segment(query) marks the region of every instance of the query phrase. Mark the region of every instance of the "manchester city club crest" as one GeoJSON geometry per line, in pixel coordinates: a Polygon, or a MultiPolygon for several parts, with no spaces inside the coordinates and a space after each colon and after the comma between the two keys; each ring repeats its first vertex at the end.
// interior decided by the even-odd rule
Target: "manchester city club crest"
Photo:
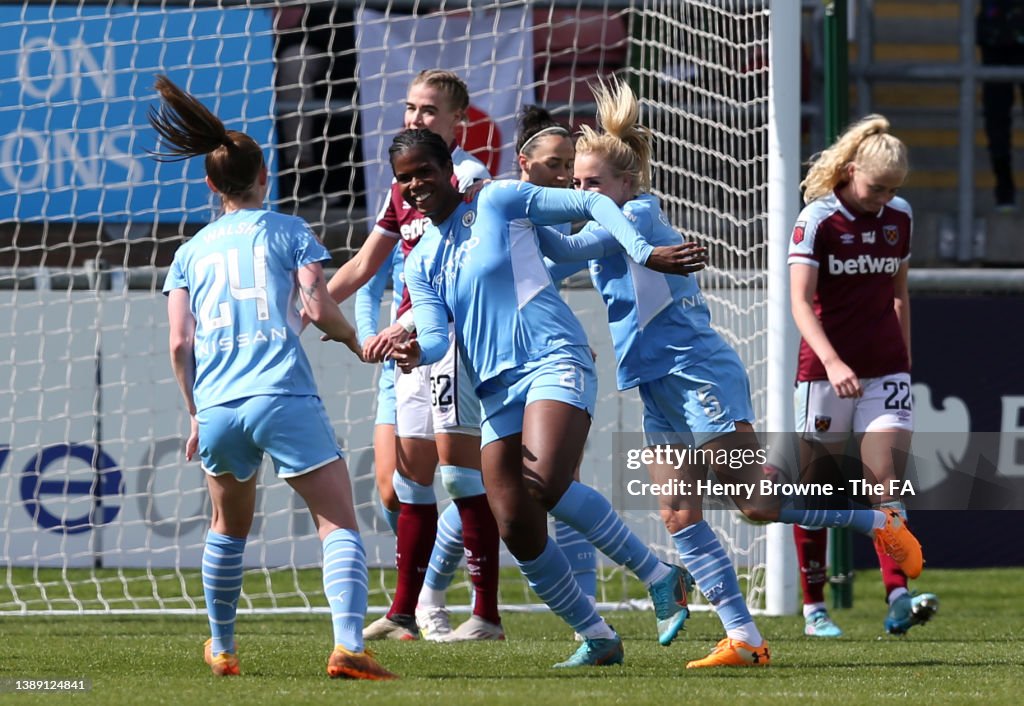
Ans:
{"type": "Polygon", "coordinates": [[[465,213],[462,218],[461,222],[464,227],[468,227],[472,226],[475,221],[476,216],[475,211],[471,210],[465,213]]]}

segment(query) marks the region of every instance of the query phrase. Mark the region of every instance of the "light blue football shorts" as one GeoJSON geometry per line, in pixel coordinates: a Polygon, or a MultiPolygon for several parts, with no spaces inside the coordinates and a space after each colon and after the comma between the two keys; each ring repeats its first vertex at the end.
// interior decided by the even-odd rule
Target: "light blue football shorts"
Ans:
{"type": "Polygon", "coordinates": [[[483,385],[480,390],[483,413],[481,428],[481,447],[499,439],[521,433],[525,408],[533,402],[541,400],[558,401],[583,409],[592,417],[595,409],[598,385],[591,352],[587,346],[568,346],[551,351],[540,359],[503,372],[483,385]]]}
{"type": "Polygon", "coordinates": [[[732,347],[723,346],[710,356],[696,364],[653,381],[640,384],[639,392],[644,405],[643,426],[648,445],[674,444],[699,448],[718,437],[734,431],[736,422],[754,423],[749,382],[744,366],[732,347]]]}
{"type": "Polygon", "coordinates": [[[212,476],[231,474],[243,482],[253,477],[260,467],[265,452],[271,456],[278,477],[287,478],[303,475],[344,456],[319,396],[260,395],[236,400],[201,410],[198,414],[200,459],[203,471],[212,476]]]}

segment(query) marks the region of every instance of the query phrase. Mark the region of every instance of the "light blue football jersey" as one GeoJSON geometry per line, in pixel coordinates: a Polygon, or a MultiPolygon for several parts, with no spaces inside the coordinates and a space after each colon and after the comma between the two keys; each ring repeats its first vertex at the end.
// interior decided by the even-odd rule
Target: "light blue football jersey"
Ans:
{"type": "Polygon", "coordinates": [[[196,375],[193,393],[197,410],[254,395],[317,395],[312,369],[299,341],[301,322],[297,307],[297,270],[308,264],[329,260],[329,254],[303,219],[260,209],[244,209],[226,215],[207,226],[178,249],[164,284],[164,294],[179,288],[188,290],[190,309],[196,321],[195,343],[196,375]]]}
{"type": "MultiPolygon", "coordinates": [[[[621,391],[660,378],[705,359],[728,345],[712,327],[710,313],[696,277],[664,274],[639,266],[620,251],[592,260],[590,267],[592,281],[605,302],[617,361],[617,386],[621,391]]],[[[661,210],[656,197],[644,194],[623,205],[623,213],[648,242],[656,246],[681,244],[682,239],[661,210]]],[[[580,234],[603,235],[600,225],[590,224],[580,234]]]]}
{"type": "Polygon", "coordinates": [[[604,226],[636,262],[645,263],[652,250],[612,201],[601,194],[555,188],[544,188],[517,181],[496,181],[484,187],[471,203],[461,203],[445,221],[431,226],[405,263],[406,285],[411,293],[423,365],[440,360],[448,346],[447,323],[450,317],[455,322],[457,342],[477,388],[505,370],[516,368],[559,347],[588,344],[582,326],[559,295],[544,264],[539,237],[564,237],[555,230],[534,228],[538,225],[554,225],[591,218],[604,226]]]}
{"type": "Polygon", "coordinates": [[[393,281],[393,293],[388,324],[394,321],[396,312],[402,299],[402,294],[404,290],[403,275],[405,256],[400,248],[394,248],[391,254],[382,264],[376,273],[361,287],[357,291],[355,296],[354,315],[357,334],[360,345],[364,345],[367,339],[378,333],[380,306],[389,279],[393,281]]]}

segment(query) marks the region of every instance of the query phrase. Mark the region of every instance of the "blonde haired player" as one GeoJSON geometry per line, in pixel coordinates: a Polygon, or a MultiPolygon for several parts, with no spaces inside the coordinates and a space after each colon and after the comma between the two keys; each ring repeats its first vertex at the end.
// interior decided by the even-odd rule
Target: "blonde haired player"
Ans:
{"type": "MultiPolygon", "coordinates": [[[[591,275],[608,308],[608,316],[617,358],[619,390],[637,387],[644,404],[644,429],[648,445],[668,445],[714,451],[714,458],[733,457],[740,451],[746,458],[757,459],[758,444],[752,425],[754,417],[745,369],[736,352],[711,328],[709,311],[695,278],[649,272],[631,265],[621,252],[609,252],[592,263],[591,275]]],[[[576,147],[575,188],[609,195],[650,243],[678,243],[681,239],[662,212],[656,198],[646,193],[651,183],[651,133],[639,123],[639,105],[633,92],[619,80],[595,87],[600,131],[585,127],[576,147]]],[[[661,514],[683,561],[722,621],[727,634],[707,657],[687,663],[687,668],[730,666],[767,666],[772,657],[747,608],[733,566],[713,531],[704,519],[699,495],[662,498],[661,514]]],[[[738,506],[752,519],[834,526],[850,526],[891,544],[911,571],[920,571],[920,547],[906,528],[883,513],[869,510],[837,510],[826,513],[797,509],[784,502],[735,498],[738,506]]],[[[651,475],[658,483],[683,476],[692,488],[708,476],[706,464],[692,463],[678,470],[669,464],[649,464],[651,475]]],[[[719,480],[760,477],[761,467],[754,461],[739,469],[716,463],[714,470],[719,480]]],[[[672,638],[662,634],[663,645],[672,638]]]]}
{"type": "MultiPolygon", "coordinates": [[[[840,454],[851,432],[857,437],[866,479],[887,491],[871,498],[876,507],[907,516],[903,503],[891,493],[892,482],[902,477],[913,428],[908,272],[913,219],[910,205],[896,194],[909,172],[907,146],[890,132],[889,120],[880,115],[869,115],[849,127],[831,146],[816,157],[802,185],[806,205],[795,223],[789,248],[792,314],[801,335],[795,402],[797,430],[802,436],[802,467],[817,463],[821,455],[840,454]]],[[[804,594],[805,633],[822,637],[837,637],[843,633],[828,616],[823,596],[826,532],[797,527],[795,533],[801,563],[804,594]]],[[[913,596],[908,592],[906,572],[876,543],[889,610],[883,625],[887,633],[899,635],[929,620],[938,609],[938,598],[930,593],[913,596]]]]}

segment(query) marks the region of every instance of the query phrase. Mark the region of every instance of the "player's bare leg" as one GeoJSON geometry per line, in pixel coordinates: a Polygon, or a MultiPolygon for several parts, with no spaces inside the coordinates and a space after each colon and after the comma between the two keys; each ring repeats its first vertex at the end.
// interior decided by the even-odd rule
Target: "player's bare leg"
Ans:
{"type": "MultiPolygon", "coordinates": [[[[865,479],[873,488],[883,490],[881,494],[872,496],[873,506],[888,513],[897,513],[901,521],[906,522],[906,509],[900,498],[901,484],[911,443],[911,431],[904,429],[880,429],[869,431],[860,436],[860,450],[865,479]]],[[[884,546],[876,543],[883,583],[889,608],[884,623],[885,632],[894,635],[904,635],[912,627],[928,622],[938,611],[940,599],[933,593],[911,594],[908,585],[908,575],[894,558],[888,555],[884,546]]]]}
{"type": "Polygon", "coordinates": [[[374,452],[374,465],[375,481],[383,512],[388,515],[387,520],[392,529],[396,531],[399,503],[393,485],[393,476],[397,466],[397,443],[394,424],[377,424],[374,428],[373,444],[374,452]]]}
{"type": "Polygon", "coordinates": [[[584,637],[584,642],[570,658],[555,667],[605,666],[622,663],[622,641],[598,614],[575,580],[566,580],[572,576],[568,561],[558,546],[547,535],[547,512],[538,500],[551,487],[567,488],[572,479],[572,472],[580,456],[591,423],[586,411],[558,402],[540,401],[529,405],[524,415],[523,432],[504,437],[488,444],[483,450],[483,464],[488,498],[501,535],[531,587],[563,620],[584,637]]]}

